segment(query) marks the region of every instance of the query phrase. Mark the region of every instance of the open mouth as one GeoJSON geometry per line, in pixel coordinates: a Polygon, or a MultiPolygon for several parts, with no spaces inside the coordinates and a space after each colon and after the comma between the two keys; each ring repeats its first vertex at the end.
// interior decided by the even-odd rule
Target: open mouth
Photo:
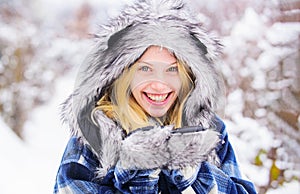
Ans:
{"type": "Polygon", "coordinates": [[[162,94],[153,94],[144,92],[145,96],[151,101],[153,102],[160,103],[165,102],[168,98],[170,96],[171,92],[170,93],[162,94]]]}

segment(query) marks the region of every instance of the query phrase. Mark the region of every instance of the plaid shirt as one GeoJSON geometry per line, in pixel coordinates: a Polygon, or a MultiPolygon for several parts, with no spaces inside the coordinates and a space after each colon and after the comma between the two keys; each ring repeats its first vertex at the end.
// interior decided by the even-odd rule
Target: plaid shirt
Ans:
{"type": "Polygon", "coordinates": [[[193,190],[196,194],[217,193],[231,194],[238,193],[256,193],[254,186],[251,182],[242,179],[232,147],[228,140],[228,135],[225,129],[225,125],[221,122],[220,128],[222,143],[216,150],[221,162],[221,167],[217,167],[207,162],[202,162],[197,169],[195,169],[193,175],[189,177],[185,177],[183,172],[179,170],[125,170],[121,168],[117,164],[115,168],[110,169],[104,179],[100,180],[95,177],[95,173],[99,164],[97,157],[92,152],[87,145],[83,144],[82,140],[77,137],[71,137],[68,143],[59,168],[54,189],[54,193],[81,193],[85,194],[90,193],[94,194],[99,193],[103,194],[118,193],[138,193],[149,194],[155,193],[172,194],[183,193],[188,190],[193,190]]]}

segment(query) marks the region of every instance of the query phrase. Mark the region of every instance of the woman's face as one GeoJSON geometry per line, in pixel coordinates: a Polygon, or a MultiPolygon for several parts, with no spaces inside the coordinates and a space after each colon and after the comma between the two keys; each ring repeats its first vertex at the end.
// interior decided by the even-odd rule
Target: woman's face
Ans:
{"type": "Polygon", "coordinates": [[[136,64],[136,71],[133,80],[131,81],[130,88],[133,95],[138,104],[150,115],[153,117],[160,117],[164,116],[173,104],[176,99],[181,88],[181,82],[178,71],[178,67],[176,58],[166,49],[161,47],[155,46],[150,46],[146,51],[141,57],[136,64]]]}

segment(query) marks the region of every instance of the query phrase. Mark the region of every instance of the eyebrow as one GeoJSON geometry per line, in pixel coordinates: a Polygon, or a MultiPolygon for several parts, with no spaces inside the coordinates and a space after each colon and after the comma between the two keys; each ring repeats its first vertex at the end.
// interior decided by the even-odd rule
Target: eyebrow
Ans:
{"type": "MultiPolygon", "coordinates": [[[[138,61],[138,63],[144,63],[148,65],[152,65],[151,66],[155,63],[149,62],[151,63],[143,61],[138,61]]],[[[177,61],[176,61],[172,63],[170,63],[168,64],[163,62],[159,62],[158,63],[163,64],[172,65],[177,64],[177,61]]],[[[153,62],[157,63],[154,60],[153,62]]]]}

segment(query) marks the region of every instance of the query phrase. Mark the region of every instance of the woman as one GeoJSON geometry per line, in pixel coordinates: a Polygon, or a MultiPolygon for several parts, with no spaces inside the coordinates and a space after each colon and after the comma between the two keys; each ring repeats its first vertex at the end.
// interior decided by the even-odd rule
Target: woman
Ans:
{"type": "Polygon", "coordinates": [[[80,81],[72,95],[68,98],[63,107],[63,118],[69,125],[73,133],[67,146],[56,178],[55,193],[256,193],[252,183],[242,178],[223,122],[217,117],[216,112],[222,98],[222,81],[216,70],[215,64],[220,50],[220,44],[205,32],[195,18],[181,1],[154,1],[141,0],[135,4],[125,9],[120,15],[101,29],[101,34],[97,35],[98,42],[83,69],[79,74],[80,81]]]}

